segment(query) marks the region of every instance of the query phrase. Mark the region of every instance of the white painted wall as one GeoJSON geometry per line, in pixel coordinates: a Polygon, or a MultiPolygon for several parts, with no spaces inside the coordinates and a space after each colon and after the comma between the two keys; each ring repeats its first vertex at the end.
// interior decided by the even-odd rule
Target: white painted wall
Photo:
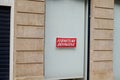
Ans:
{"type": "Polygon", "coordinates": [[[12,6],[11,5],[13,4],[13,0],[0,0],[0,5],[12,6]]]}
{"type": "Polygon", "coordinates": [[[85,9],[85,0],[46,0],[46,18],[45,35],[45,78],[48,79],[54,80],[55,79],[75,78],[82,78],[86,77],[84,75],[85,70],[84,66],[85,62],[84,60],[85,50],[85,26],[86,28],[85,21],[85,14],[86,16],[85,9]],[[56,46],[56,38],[59,37],[70,38],[72,37],[77,38],[77,47],[73,49],[57,49],[56,46]]]}
{"type": "Polygon", "coordinates": [[[120,0],[115,0],[115,18],[114,25],[115,23],[114,37],[114,72],[115,80],[120,80],[120,0]]]}

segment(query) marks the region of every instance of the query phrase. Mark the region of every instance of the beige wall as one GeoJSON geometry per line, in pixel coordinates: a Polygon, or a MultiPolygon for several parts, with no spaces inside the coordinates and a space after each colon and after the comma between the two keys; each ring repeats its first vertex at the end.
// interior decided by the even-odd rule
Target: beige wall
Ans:
{"type": "Polygon", "coordinates": [[[113,30],[114,24],[113,26],[114,18],[114,0],[91,0],[91,24],[90,28],[91,30],[90,37],[91,35],[90,44],[90,80],[113,80],[113,30]]]}
{"type": "Polygon", "coordinates": [[[44,11],[44,0],[15,0],[15,28],[14,45],[15,43],[14,52],[14,80],[43,80],[43,62],[44,44],[44,11]]]}
{"type": "MultiPolygon", "coordinates": [[[[15,0],[15,24],[14,49],[14,80],[43,80],[44,76],[43,73],[44,71],[43,66],[44,42],[44,26],[45,8],[45,4],[44,0],[15,0]]],[[[91,28],[90,39],[90,80],[113,80],[113,62],[112,58],[113,48],[113,25],[114,15],[113,11],[114,7],[114,0],[91,0],[91,25],[90,30],[91,28]]]]}

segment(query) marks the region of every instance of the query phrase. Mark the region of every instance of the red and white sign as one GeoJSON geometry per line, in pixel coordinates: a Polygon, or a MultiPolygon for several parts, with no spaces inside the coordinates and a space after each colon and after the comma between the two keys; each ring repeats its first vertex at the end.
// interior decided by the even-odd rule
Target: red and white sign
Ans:
{"type": "Polygon", "coordinates": [[[56,38],[56,47],[59,48],[76,48],[76,46],[77,38],[56,38]]]}

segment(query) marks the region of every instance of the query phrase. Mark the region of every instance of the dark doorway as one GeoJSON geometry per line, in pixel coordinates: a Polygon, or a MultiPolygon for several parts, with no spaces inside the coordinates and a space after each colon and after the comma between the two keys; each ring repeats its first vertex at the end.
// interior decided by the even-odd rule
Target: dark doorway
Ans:
{"type": "Polygon", "coordinates": [[[9,80],[9,60],[10,62],[9,57],[10,53],[9,55],[10,51],[10,7],[0,6],[0,80],[9,80]]]}

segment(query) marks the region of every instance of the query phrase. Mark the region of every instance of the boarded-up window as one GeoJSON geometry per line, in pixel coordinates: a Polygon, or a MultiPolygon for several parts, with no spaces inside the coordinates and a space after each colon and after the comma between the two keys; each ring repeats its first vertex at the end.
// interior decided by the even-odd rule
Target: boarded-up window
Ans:
{"type": "Polygon", "coordinates": [[[9,48],[10,44],[9,46],[10,42],[10,7],[6,7],[0,6],[0,80],[9,80],[9,55],[10,55],[9,53],[10,49],[9,51],[10,46],[9,48]]]}

